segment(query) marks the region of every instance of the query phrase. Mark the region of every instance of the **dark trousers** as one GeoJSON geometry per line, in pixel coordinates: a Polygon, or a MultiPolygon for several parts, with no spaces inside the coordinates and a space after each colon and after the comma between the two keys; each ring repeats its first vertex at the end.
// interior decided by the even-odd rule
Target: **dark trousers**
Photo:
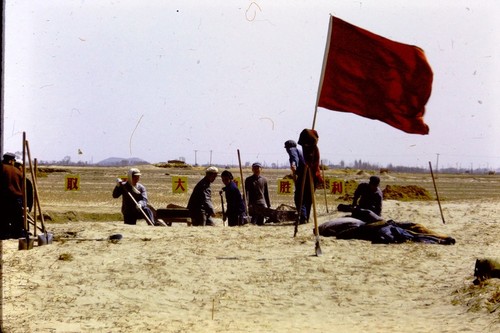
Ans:
{"type": "Polygon", "coordinates": [[[264,225],[265,216],[264,214],[267,208],[265,205],[260,205],[259,204],[255,205],[249,206],[249,213],[251,216],[251,223],[253,224],[260,225],[264,225]]]}
{"type": "Polygon", "coordinates": [[[190,210],[190,214],[192,225],[195,226],[215,226],[215,224],[213,220],[210,215],[203,211],[191,212],[190,210]]]}
{"type": "MultiPolygon", "coordinates": [[[[145,219],[144,215],[139,211],[137,210],[135,211],[131,210],[133,211],[125,212],[123,213],[124,221],[125,224],[132,225],[136,225],[137,220],[140,219],[145,219]]],[[[144,212],[149,218],[154,224],[155,222],[154,217],[152,212],[149,207],[144,207],[146,208],[142,208],[144,212]]]]}
{"type": "Polygon", "coordinates": [[[0,239],[11,239],[24,237],[26,236],[26,232],[24,228],[23,205],[22,198],[15,198],[13,199],[6,199],[2,204],[4,210],[0,219],[0,239]]]}
{"type": "Polygon", "coordinates": [[[297,211],[300,213],[299,218],[300,223],[305,223],[309,221],[312,203],[312,197],[311,192],[310,185],[309,181],[305,180],[304,190],[302,193],[302,177],[298,177],[298,178],[295,184],[296,186],[294,196],[294,200],[297,211]]]}
{"type": "Polygon", "coordinates": [[[238,215],[227,215],[228,221],[228,226],[236,226],[245,224],[245,222],[244,215],[242,214],[238,215]]]}

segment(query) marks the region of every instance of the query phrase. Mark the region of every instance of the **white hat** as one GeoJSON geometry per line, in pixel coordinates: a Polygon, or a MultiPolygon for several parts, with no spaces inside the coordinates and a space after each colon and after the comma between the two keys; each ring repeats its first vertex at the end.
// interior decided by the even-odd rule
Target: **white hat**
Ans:
{"type": "Polygon", "coordinates": [[[135,168],[131,168],[128,172],[128,176],[130,180],[133,176],[141,176],[141,173],[139,169],[135,168]]]}
{"type": "Polygon", "coordinates": [[[207,175],[209,173],[213,173],[217,174],[218,173],[218,169],[215,167],[211,166],[207,168],[206,171],[207,175]]]}

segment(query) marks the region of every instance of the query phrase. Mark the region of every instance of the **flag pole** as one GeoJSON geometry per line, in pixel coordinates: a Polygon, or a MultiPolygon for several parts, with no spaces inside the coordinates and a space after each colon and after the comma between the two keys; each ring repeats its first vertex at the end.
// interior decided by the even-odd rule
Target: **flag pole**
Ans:
{"type": "MultiPolygon", "coordinates": [[[[326,65],[327,63],[330,46],[333,17],[330,13],[329,26],[325,48],[324,55],[320,77],[314,113],[312,127],[313,131],[315,129],[316,119],[321,90],[323,84],[326,65]]],[[[321,250],[319,246],[319,238],[317,225],[316,204],[314,198],[315,193],[313,190],[311,194],[313,198],[312,204],[313,204],[314,217],[316,240],[316,254],[319,255],[321,254],[321,250]]],[[[323,179],[323,185],[325,197],[325,202],[328,212],[328,204],[326,194],[326,186],[324,176],[323,179]]],[[[312,174],[311,176],[311,182],[312,180],[312,174]]],[[[311,186],[314,188],[314,185],[311,186]]]]}
{"type": "Polygon", "coordinates": [[[319,84],[318,88],[317,99],[315,104],[315,108],[312,126],[312,129],[315,129],[316,118],[319,100],[322,87],[324,79],[325,70],[329,52],[330,47],[331,37],[332,25],[333,17],[330,13],[329,27],[328,32],[323,61],[322,67],[319,84]]]}

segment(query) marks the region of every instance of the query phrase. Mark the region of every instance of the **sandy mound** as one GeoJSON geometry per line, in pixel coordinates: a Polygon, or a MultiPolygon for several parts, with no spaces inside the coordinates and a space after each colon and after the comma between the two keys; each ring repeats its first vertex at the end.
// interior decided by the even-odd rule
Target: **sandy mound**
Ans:
{"type": "Polygon", "coordinates": [[[383,197],[385,201],[390,199],[397,200],[432,200],[432,197],[429,192],[425,189],[419,186],[413,185],[402,186],[396,185],[387,185],[383,191],[383,197]]]}

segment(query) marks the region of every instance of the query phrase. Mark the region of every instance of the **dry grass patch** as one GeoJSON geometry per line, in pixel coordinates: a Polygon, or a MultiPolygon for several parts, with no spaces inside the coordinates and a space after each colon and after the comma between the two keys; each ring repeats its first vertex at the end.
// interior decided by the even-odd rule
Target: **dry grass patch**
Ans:
{"type": "Polygon", "coordinates": [[[459,289],[454,292],[454,298],[451,304],[465,306],[469,311],[476,312],[484,311],[492,314],[496,314],[495,319],[496,322],[500,323],[500,279],[489,279],[476,286],[471,283],[459,289]]]}

